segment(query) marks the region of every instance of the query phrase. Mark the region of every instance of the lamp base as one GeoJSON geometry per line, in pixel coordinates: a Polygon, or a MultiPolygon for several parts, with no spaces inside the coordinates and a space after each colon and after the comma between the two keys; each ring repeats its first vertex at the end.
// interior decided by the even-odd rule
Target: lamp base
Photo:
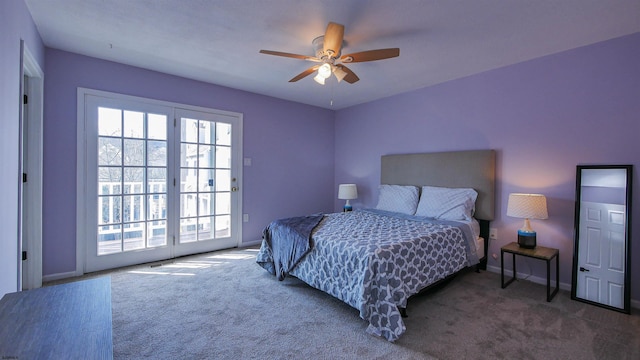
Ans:
{"type": "Polygon", "coordinates": [[[518,245],[523,248],[532,249],[536,247],[536,232],[526,232],[518,230],[518,245]]]}
{"type": "Polygon", "coordinates": [[[348,212],[352,211],[352,206],[348,204],[346,204],[343,208],[343,212],[348,212]]]}

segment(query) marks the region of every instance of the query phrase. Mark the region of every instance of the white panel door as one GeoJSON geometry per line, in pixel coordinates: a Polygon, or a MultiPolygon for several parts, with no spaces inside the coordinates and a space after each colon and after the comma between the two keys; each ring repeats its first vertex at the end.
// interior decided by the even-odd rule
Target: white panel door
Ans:
{"type": "Polygon", "coordinates": [[[625,249],[625,205],[607,204],[582,201],[580,207],[580,227],[579,231],[585,241],[579,246],[576,295],[581,298],[619,308],[624,308],[624,293],[625,249]]]}

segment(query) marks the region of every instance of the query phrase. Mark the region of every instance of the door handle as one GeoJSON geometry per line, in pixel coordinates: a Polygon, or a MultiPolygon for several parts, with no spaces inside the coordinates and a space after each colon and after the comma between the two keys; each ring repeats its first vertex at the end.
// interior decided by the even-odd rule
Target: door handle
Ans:
{"type": "Polygon", "coordinates": [[[582,272],[589,272],[590,270],[583,267],[581,267],[578,269],[582,272]]]}

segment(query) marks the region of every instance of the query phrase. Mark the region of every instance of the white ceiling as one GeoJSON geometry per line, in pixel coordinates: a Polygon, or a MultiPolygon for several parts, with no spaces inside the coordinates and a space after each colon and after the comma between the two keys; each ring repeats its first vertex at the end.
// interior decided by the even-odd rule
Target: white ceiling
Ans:
{"type": "Polygon", "coordinates": [[[640,0],[324,0],[310,1],[288,0],[25,0],[46,46],[238,89],[331,109],[339,109],[546,55],[640,31],[640,0]],[[329,20],[345,25],[343,54],[381,48],[400,47],[400,57],[375,62],[355,63],[348,66],[361,78],[356,84],[337,83],[333,77],[324,87],[314,82],[311,75],[293,84],[287,81],[313,64],[302,60],[259,54],[260,48],[314,56],[311,40],[324,33],[329,20]]]}

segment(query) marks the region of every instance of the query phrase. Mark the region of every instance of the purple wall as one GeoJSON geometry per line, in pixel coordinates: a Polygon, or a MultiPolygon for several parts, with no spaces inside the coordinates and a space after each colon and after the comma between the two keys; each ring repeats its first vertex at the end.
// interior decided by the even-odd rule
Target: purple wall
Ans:
{"type": "Polygon", "coordinates": [[[9,292],[18,291],[18,268],[19,264],[18,255],[19,251],[18,236],[18,182],[20,178],[19,171],[19,125],[21,100],[20,85],[20,41],[24,39],[25,45],[41,68],[44,69],[44,46],[29,12],[23,0],[1,0],[0,5],[0,170],[0,236],[0,297],[9,292]]]}
{"type": "Polygon", "coordinates": [[[249,214],[251,220],[243,225],[243,243],[249,243],[260,240],[262,230],[272,219],[323,211],[331,211],[333,203],[334,122],[333,111],[272,98],[79,55],[48,48],[46,54],[44,145],[43,274],[47,275],[76,271],[75,233],[76,229],[76,90],[80,87],[243,113],[243,157],[252,159],[252,166],[243,168],[243,213],[249,214]]]}
{"type": "MultiPolygon", "coordinates": [[[[505,216],[508,194],[512,192],[543,193],[548,199],[549,220],[531,221],[538,234],[538,244],[560,248],[560,282],[571,285],[576,164],[634,164],[634,194],[632,214],[632,274],[640,273],[640,197],[638,169],[640,161],[640,32],[631,35],[506,67],[338,111],[335,124],[335,183],[354,182],[358,184],[359,199],[354,202],[354,206],[376,206],[380,172],[380,156],[384,154],[483,149],[495,149],[497,153],[497,217],[491,226],[498,228],[498,240],[490,244],[489,254],[499,254],[500,247],[512,241],[523,220],[505,216]]],[[[545,277],[544,262],[529,260],[533,276],[545,277]]],[[[632,276],[632,299],[640,300],[640,277],[632,276]]],[[[527,265],[521,265],[518,269],[526,274],[529,270],[527,265]]],[[[499,262],[490,259],[489,266],[499,267],[499,262]]],[[[337,200],[333,208],[340,208],[337,200]]]]}

